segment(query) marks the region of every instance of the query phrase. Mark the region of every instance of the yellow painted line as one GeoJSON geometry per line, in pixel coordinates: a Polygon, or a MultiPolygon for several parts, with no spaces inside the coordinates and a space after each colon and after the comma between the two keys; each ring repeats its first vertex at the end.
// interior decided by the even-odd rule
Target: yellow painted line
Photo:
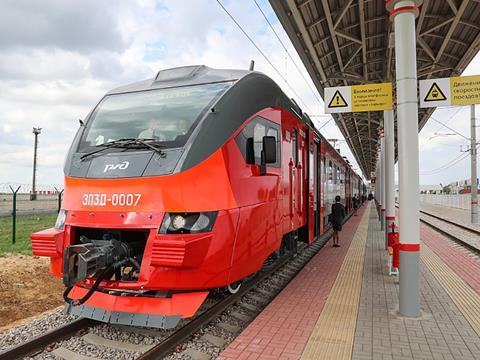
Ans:
{"type": "Polygon", "coordinates": [[[364,213],[344,260],[339,273],[324,306],[323,310],[318,319],[301,357],[303,359],[351,359],[362,282],[365,247],[370,219],[370,204],[364,213]]]}
{"type": "Polygon", "coordinates": [[[422,243],[421,250],[421,259],[436,279],[445,290],[452,300],[457,306],[476,333],[480,336],[480,296],[453,270],[437,255],[426,245],[422,243]]]}

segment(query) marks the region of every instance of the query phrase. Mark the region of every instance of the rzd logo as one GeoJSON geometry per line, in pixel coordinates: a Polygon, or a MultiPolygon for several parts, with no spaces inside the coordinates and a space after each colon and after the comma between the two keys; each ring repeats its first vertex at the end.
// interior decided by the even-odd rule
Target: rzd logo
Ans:
{"type": "Polygon", "coordinates": [[[109,164],[105,165],[104,173],[114,170],[124,170],[128,168],[129,164],[128,160],[123,162],[118,164],[109,164]]]}

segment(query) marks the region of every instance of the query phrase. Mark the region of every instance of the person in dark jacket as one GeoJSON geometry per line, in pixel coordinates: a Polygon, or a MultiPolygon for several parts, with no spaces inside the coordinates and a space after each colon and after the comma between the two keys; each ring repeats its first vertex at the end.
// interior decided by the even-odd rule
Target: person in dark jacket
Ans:
{"type": "Polygon", "coordinates": [[[354,212],[354,216],[357,216],[357,210],[360,204],[360,201],[358,195],[355,195],[353,198],[353,204],[354,212]]]}
{"type": "Polygon", "coordinates": [[[335,198],[336,203],[332,204],[331,213],[331,221],[334,233],[333,234],[333,247],[339,247],[339,232],[342,228],[343,221],[346,215],[345,208],[340,202],[341,201],[341,197],[337,195],[335,198]]]}

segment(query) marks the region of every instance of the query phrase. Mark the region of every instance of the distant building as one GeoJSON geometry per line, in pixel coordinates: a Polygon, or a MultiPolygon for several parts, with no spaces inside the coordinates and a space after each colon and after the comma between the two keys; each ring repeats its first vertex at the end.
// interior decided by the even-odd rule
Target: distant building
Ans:
{"type": "MultiPolygon", "coordinates": [[[[466,194],[471,192],[471,179],[467,179],[465,180],[464,180],[452,182],[448,185],[451,187],[453,195],[454,194],[466,194]]],[[[479,180],[477,177],[477,188],[478,190],[479,180]]]]}

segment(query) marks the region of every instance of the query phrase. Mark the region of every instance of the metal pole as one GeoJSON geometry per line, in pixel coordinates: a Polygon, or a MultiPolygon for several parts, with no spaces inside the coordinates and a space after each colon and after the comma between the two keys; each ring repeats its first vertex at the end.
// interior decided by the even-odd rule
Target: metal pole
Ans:
{"type": "Polygon", "coordinates": [[[380,145],[381,171],[382,190],[381,193],[381,230],[385,231],[385,222],[386,202],[386,184],[385,177],[386,179],[385,162],[385,140],[383,131],[383,127],[380,133],[381,147],[380,145]]]}
{"type": "Polygon", "coordinates": [[[400,268],[399,309],[400,315],[417,318],[420,314],[420,283],[419,252],[420,248],[419,239],[419,173],[417,76],[415,18],[418,14],[418,6],[422,4],[422,0],[390,0],[386,6],[394,22],[397,98],[398,139],[400,203],[400,268]]]}
{"type": "Polygon", "coordinates": [[[377,213],[380,221],[380,212],[379,207],[380,209],[381,200],[380,196],[381,192],[380,165],[380,162],[378,148],[377,146],[377,153],[376,172],[376,203],[377,213]]]}
{"type": "Polygon", "coordinates": [[[475,105],[471,105],[471,224],[478,224],[477,193],[477,160],[476,137],[476,126],[475,109],[475,105]]]}
{"type": "Polygon", "coordinates": [[[34,137],[34,149],[33,170],[32,189],[32,193],[30,197],[30,200],[35,200],[37,199],[36,192],[36,176],[37,158],[38,138],[38,136],[41,132],[41,128],[36,128],[34,127],[32,133],[33,131],[34,137]]]}
{"type": "Polygon", "coordinates": [[[13,194],[12,214],[12,244],[15,244],[16,242],[16,204],[17,192],[19,191],[20,187],[19,185],[15,191],[11,186],[9,186],[13,194]]]}
{"type": "MultiPolygon", "coordinates": [[[[384,113],[384,128],[385,150],[385,182],[386,186],[385,195],[385,208],[386,210],[385,215],[387,232],[392,232],[391,226],[395,223],[395,190],[394,167],[394,144],[395,140],[394,133],[394,119],[393,110],[386,110],[384,113]]],[[[387,243],[387,236],[386,238],[386,245],[387,243]]]]}

